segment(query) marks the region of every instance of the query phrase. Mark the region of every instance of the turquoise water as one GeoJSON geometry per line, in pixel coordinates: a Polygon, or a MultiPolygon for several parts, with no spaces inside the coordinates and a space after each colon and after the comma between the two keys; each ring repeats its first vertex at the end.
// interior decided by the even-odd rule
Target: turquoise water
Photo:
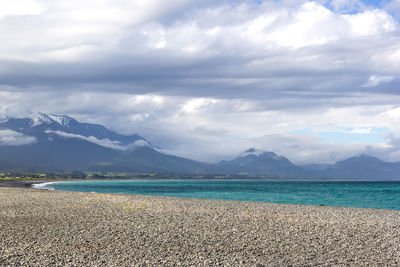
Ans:
{"type": "Polygon", "coordinates": [[[317,205],[353,207],[400,210],[400,182],[364,182],[356,181],[352,182],[334,181],[266,181],[244,180],[142,180],[119,180],[117,181],[86,181],[64,182],[55,183],[47,186],[57,190],[108,193],[151,195],[193,198],[236,200],[294,204],[317,205]]]}

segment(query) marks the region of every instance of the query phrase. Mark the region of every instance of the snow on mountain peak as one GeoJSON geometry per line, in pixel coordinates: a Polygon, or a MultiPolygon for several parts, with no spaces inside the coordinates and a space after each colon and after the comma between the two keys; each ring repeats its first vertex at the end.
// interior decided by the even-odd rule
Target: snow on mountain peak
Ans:
{"type": "Polygon", "coordinates": [[[31,127],[34,127],[42,124],[49,125],[55,123],[57,123],[65,127],[69,127],[69,125],[72,119],[70,117],[63,115],[46,114],[41,112],[36,112],[38,113],[33,113],[29,114],[29,118],[33,121],[31,127]]]}
{"type": "Polygon", "coordinates": [[[69,127],[71,120],[71,118],[67,116],[63,115],[59,115],[49,114],[48,116],[53,120],[58,123],[62,126],[67,127],[69,127]]]}
{"type": "Polygon", "coordinates": [[[47,114],[40,112],[36,112],[38,113],[33,114],[32,118],[34,122],[34,125],[39,125],[43,123],[47,125],[51,124],[53,121],[47,114]]]}

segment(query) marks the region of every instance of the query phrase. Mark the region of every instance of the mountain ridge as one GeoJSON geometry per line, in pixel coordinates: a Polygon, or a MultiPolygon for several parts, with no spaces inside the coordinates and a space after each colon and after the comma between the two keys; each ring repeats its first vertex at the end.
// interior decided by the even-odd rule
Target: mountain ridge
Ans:
{"type": "Polygon", "coordinates": [[[36,113],[24,118],[8,117],[0,117],[0,131],[11,131],[12,138],[0,139],[0,170],[17,169],[19,165],[24,169],[44,169],[67,170],[136,173],[149,172],[179,174],[213,174],[264,177],[299,178],[344,179],[373,179],[400,180],[400,162],[390,163],[368,155],[361,155],[353,157],[328,165],[321,165],[315,164],[309,167],[298,166],[285,157],[272,152],[250,148],[231,160],[224,160],[215,164],[202,162],[166,154],[153,146],[151,142],[137,134],[123,135],[114,132],[99,124],[82,123],[68,116],[42,113],[36,113]]]}
{"type": "Polygon", "coordinates": [[[33,113],[28,117],[21,118],[17,117],[8,117],[4,121],[0,121],[0,129],[5,128],[25,134],[34,136],[41,133],[45,133],[46,130],[55,132],[59,131],[67,133],[80,135],[84,137],[88,137],[92,136],[98,139],[107,139],[113,141],[117,141],[121,143],[121,145],[127,145],[136,141],[141,140],[148,145],[151,146],[150,142],[144,138],[136,134],[128,135],[122,135],[108,129],[102,125],[89,123],[81,123],[71,117],[64,115],[44,114],[46,113],[37,112],[39,113],[33,113]]]}

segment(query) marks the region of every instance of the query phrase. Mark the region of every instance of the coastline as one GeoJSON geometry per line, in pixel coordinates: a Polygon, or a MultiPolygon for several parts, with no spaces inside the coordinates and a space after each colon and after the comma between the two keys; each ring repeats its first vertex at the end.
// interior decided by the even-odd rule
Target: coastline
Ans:
{"type": "Polygon", "coordinates": [[[69,192],[63,191],[39,190],[26,188],[26,183],[19,183],[20,187],[0,187],[0,265],[113,265],[126,266],[142,264],[149,265],[247,265],[342,265],[398,265],[400,261],[400,225],[398,221],[400,217],[400,211],[331,207],[308,206],[222,200],[189,199],[166,197],[69,192]]]}
{"type": "Polygon", "coordinates": [[[8,179],[6,180],[0,180],[0,188],[3,187],[23,188],[31,188],[33,184],[37,184],[46,182],[47,181],[37,180],[28,180],[12,179],[8,179]]]}
{"type": "MultiPolygon", "coordinates": [[[[390,197],[386,200],[382,198],[382,192],[394,190],[398,190],[400,183],[399,181],[367,181],[373,183],[378,183],[380,187],[375,188],[376,194],[371,195],[369,185],[359,188],[360,181],[348,181],[343,185],[348,187],[348,183],[355,183],[356,189],[360,193],[354,197],[353,188],[345,189],[343,194],[339,195],[329,194],[319,194],[320,191],[325,192],[327,186],[337,183],[339,183],[339,188],[330,188],[329,190],[333,192],[340,192],[337,190],[342,190],[342,182],[334,181],[315,181],[320,187],[310,191],[310,189],[307,185],[300,190],[293,190],[295,194],[284,194],[279,198],[275,199],[269,195],[271,191],[276,194],[276,189],[286,193],[286,182],[293,182],[291,181],[280,181],[277,188],[271,187],[271,185],[252,185],[243,188],[241,183],[232,186],[240,186],[243,192],[259,192],[266,188],[265,195],[252,195],[245,197],[241,197],[236,190],[231,190],[232,184],[229,183],[228,188],[222,187],[219,194],[203,194],[203,190],[208,193],[208,190],[215,190],[216,186],[222,186],[219,184],[208,184],[207,180],[172,180],[192,183],[195,182],[194,186],[199,188],[191,193],[177,193],[177,191],[159,190],[159,186],[171,186],[167,184],[157,184],[157,182],[173,182],[170,180],[148,180],[151,184],[144,184],[146,187],[151,186],[146,191],[140,190],[123,190],[126,188],[138,186],[140,188],[142,184],[127,184],[127,182],[136,182],[143,183],[143,180],[133,179],[111,179],[103,180],[94,179],[92,180],[83,179],[54,180],[42,181],[33,183],[30,187],[35,189],[56,190],[54,189],[78,192],[145,195],[156,196],[165,196],[182,198],[203,199],[213,199],[256,202],[269,203],[318,206],[347,207],[351,208],[400,210],[398,199],[394,198],[393,201],[390,197]],[[297,194],[307,194],[307,196],[314,195],[313,199],[308,198],[305,201],[299,198],[295,201],[297,194]],[[69,183],[72,182],[72,186],[63,187],[51,186],[51,184],[64,183],[69,183]],[[392,183],[396,183],[395,188],[390,187],[387,183],[392,183]],[[94,189],[90,189],[91,182],[95,182],[94,189]],[[103,185],[101,183],[110,181],[114,183],[103,185]],[[368,193],[369,197],[362,195],[363,192],[368,193]],[[206,189],[204,183],[211,187],[206,189]],[[86,184],[81,188],[82,181],[86,184]],[[351,193],[346,195],[346,190],[351,193]],[[377,202],[378,198],[383,200],[377,202]],[[152,182],[156,182],[155,186],[152,182]],[[122,182],[122,184],[117,183],[122,182]]],[[[215,180],[223,182],[230,181],[235,183],[252,181],[260,183],[256,180],[245,180],[215,180]]],[[[211,183],[215,181],[210,179],[211,183]]]]}

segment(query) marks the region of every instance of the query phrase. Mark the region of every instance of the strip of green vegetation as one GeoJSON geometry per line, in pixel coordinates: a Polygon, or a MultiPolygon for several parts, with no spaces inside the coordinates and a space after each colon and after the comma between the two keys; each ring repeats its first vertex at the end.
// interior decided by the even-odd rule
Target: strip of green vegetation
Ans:
{"type": "MultiPolygon", "coordinates": [[[[89,172],[69,171],[59,172],[36,173],[22,172],[4,172],[0,173],[0,181],[3,180],[53,180],[86,179],[90,180],[109,179],[141,179],[145,180],[154,179],[152,180],[161,179],[231,179],[254,179],[277,180],[282,180],[289,179],[289,177],[273,177],[261,176],[255,177],[244,174],[236,175],[227,175],[187,174],[189,175],[181,174],[172,174],[150,173],[115,173],[89,172]]],[[[308,178],[299,178],[296,178],[303,180],[308,178]]]]}

